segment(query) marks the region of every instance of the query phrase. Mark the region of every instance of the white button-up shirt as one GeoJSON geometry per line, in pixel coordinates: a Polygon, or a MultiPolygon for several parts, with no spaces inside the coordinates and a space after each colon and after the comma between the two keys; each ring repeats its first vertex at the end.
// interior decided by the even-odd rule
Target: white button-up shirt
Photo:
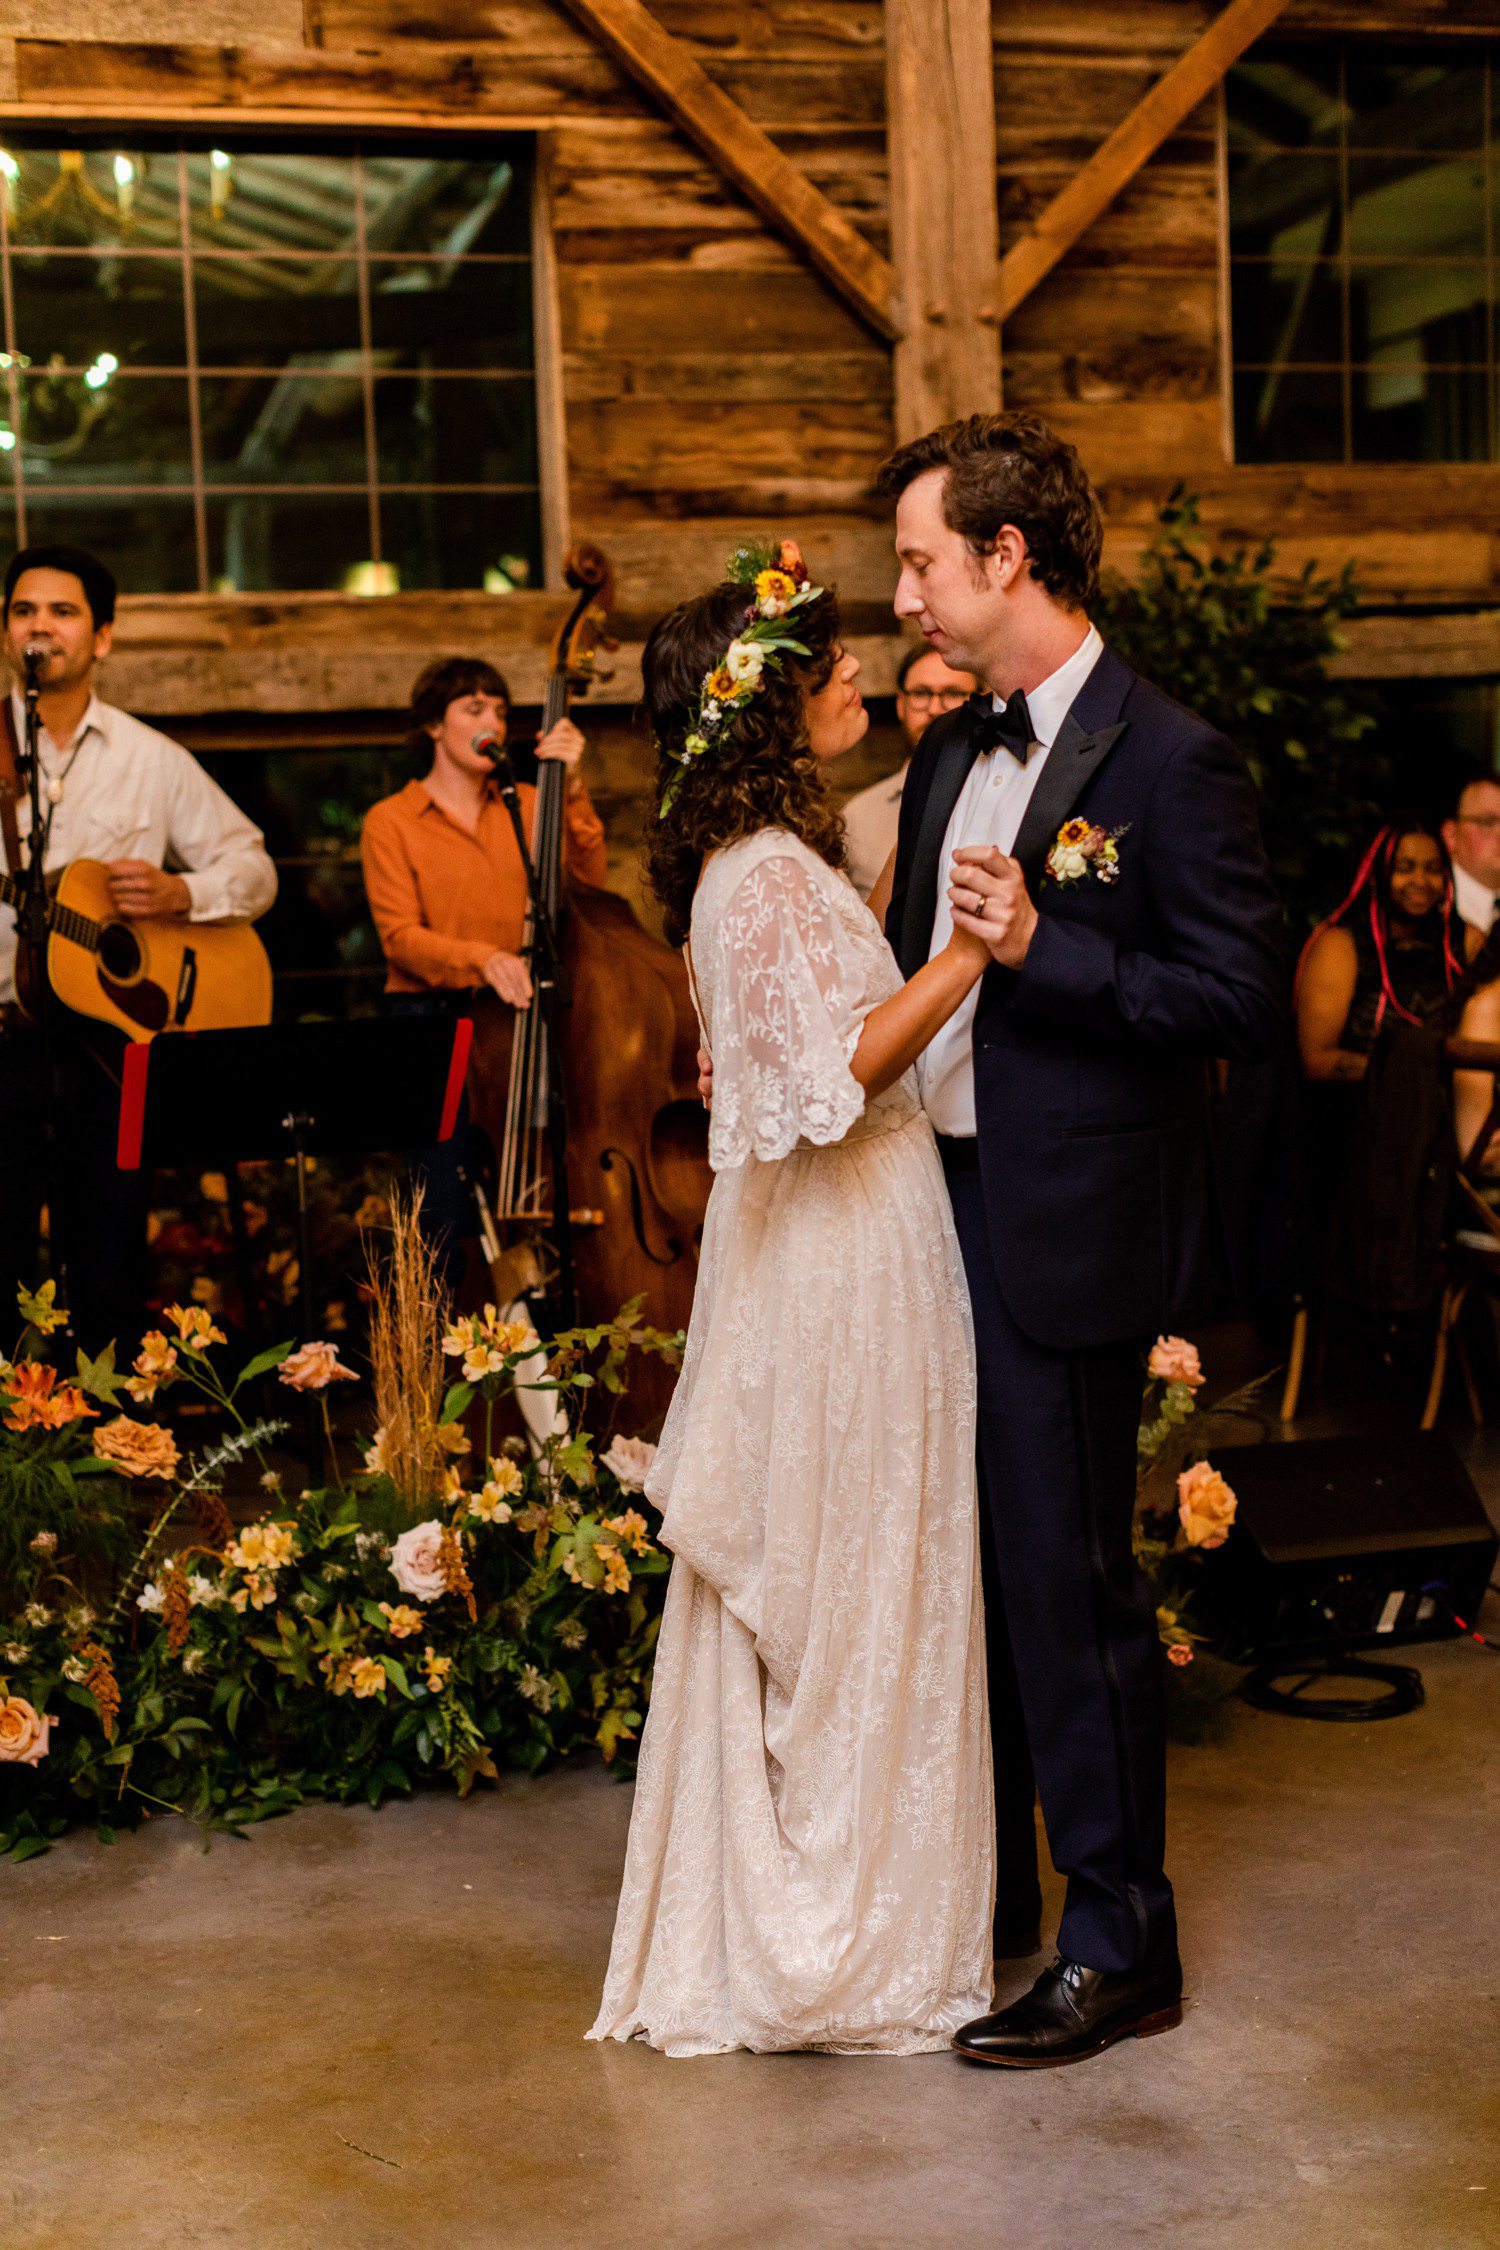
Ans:
{"type": "MultiPolygon", "coordinates": [[[[278,879],[260,833],[188,751],[163,734],[93,696],[70,747],[61,752],[44,726],[39,745],[44,809],[50,785],[58,790],[43,863],[50,872],[78,859],[140,859],[183,875],[191,897],[190,920],[197,922],[252,920],[263,914],[275,898],[278,879]]],[[[0,905],[0,1004],[14,999],[15,921],[13,909],[0,905]]],[[[15,807],[22,844],[30,831],[30,802],[24,789],[15,807]]],[[[18,692],[10,698],[18,745],[24,746],[24,708],[18,692]]]]}
{"type": "MultiPolygon", "coordinates": [[[[929,958],[942,951],[954,932],[948,889],[953,852],[962,846],[996,847],[1007,855],[1012,851],[1024,814],[1063,721],[1103,650],[1103,641],[1091,624],[1075,653],[1025,698],[1036,744],[1024,766],[1003,746],[976,758],[952,813],[943,842],[938,893],[929,958]]],[[[977,984],[929,1044],[916,1063],[921,1100],[935,1130],[951,1137],[973,1137],[977,1130],[972,1057],[972,1030],[981,987],[977,984]]],[[[994,698],[995,709],[1004,708],[1004,699],[994,698]]]]}
{"type": "Polygon", "coordinates": [[[1452,864],[1455,905],[1460,921],[1487,937],[1495,921],[1497,894],[1482,884],[1454,860],[1452,864]]]}
{"type": "Polygon", "coordinates": [[[853,795],[843,808],[846,831],[846,872],[861,896],[867,900],[896,845],[901,801],[909,768],[909,759],[897,773],[853,795]]]}

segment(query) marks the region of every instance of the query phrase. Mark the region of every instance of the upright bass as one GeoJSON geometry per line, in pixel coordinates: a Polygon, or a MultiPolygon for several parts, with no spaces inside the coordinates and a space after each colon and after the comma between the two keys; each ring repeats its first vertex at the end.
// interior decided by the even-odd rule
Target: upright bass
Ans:
{"type": "MultiPolygon", "coordinates": [[[[566,1124],[567,1227],[559,1226],[548,1122],[553,1097],[545,1013],[538,1005],[518,1012],[487,995],[477,1012],[469,1081],[471,1111],[496,1150],[494,1211],[481,1211],[481,1236],[499,1300],[557,1301],[560,1260],[569,1258],[579,1318],[601,1321],[638,1296],[647,1321],[667,1330],[686,1326],[696,1277],[698,1245],[709,1186],[706,1119],[697,1094],[698,1031],[685,967],[679,955],[644,928],[625,899],[564,873],[563,848],[566,768],[550,759],[539,763],[532,854],[538,892],[560,937],[560,1087],[566,1124]]],[[[547,683],[542,731],[552,728],[592,676],[612,594],[611,568],[598,547],[580,544],[568,557],[564,572],[576,598],[557,641],[547,683]]],[[[670,1395],[672,1373],[658,1361],[642,1359],[630,1375],[630,1402],[636,1430],[655,1425],[670,1395]]],[[[523,947],[538,972],[536,918],[529,913],[523,947]]]]}

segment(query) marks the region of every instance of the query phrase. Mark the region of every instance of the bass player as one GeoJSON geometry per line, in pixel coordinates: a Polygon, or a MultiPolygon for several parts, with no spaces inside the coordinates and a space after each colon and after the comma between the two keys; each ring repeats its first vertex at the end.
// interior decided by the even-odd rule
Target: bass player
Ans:
{"type": "MultiPolygon", "coordinates": [[[[3,654],[17,683],[24,677],[24,650],[40,651],[39,752],[44,829],[43,866],[51,873],[84,856],[107,864],[115,909],[126,919],[181,916],[197,923],[255,920],[273,903],[278,881],[260,832],[182,746],[97,696],[94,672],[110,649],[118,588],[110,570],[88,551],[59,544],[30,546],[12,557],[3,583],[3,654]]],[[[50,1221],[65,1270],[75,1334],[91,1352],[116,1336],[122,1362],[134,1347],[144,1308],[147,1175],[118,1172],[113,1161],[119,1090],[110,1063],[115,1050],[55,1009],[59,1194],[50,1221]]],[[[17,1006],[15,916],[0,909],[0,1305],[18,1282],[36,1281],[44,1184],[44,1090],[39,1035],[17,1006]]],[[[21,873],[29,837],[30,807],[18,776],[18,753],[24,743],[24,704],[18,684],[0,709],[0,842],[9,872],[21,873]]]]}

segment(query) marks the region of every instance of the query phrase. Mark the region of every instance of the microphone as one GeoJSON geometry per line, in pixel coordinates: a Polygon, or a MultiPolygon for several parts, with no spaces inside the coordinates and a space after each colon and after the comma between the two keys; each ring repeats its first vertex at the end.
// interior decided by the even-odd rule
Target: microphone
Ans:
{"type": "Polygon", "coordinates": [[[507,803],[519,802],[514,772],[504,743],[491,734],[481,733],[472,737],[470,747],[474,753],[487,759],[493,768],[502,799],[507,803]]]}
{"type": "Polygon", "coordinates": [[[33,688],[39,683],[41,673],[51,652],[44,643],[28,642],[22,649],[22,661],[25,683],[28,689],[33,688]]]}

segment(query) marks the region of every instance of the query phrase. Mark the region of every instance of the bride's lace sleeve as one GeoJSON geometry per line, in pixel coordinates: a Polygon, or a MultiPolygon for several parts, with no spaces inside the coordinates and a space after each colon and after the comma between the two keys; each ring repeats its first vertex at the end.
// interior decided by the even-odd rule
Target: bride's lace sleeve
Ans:
{"type": "Polygon", "coordinates": [[[788,852],[761,860],[732,891],[713,937],[717,950],[709,1031],[714,1075],[709,1142],[712,1169],[730,1169],[751,1157],[778,1161],[803,1139],[821,1145],[841,1139],[865,1107],[865,1093],[849,1068],[869,1006],[862,967],[815,870],[788,852]]]}

